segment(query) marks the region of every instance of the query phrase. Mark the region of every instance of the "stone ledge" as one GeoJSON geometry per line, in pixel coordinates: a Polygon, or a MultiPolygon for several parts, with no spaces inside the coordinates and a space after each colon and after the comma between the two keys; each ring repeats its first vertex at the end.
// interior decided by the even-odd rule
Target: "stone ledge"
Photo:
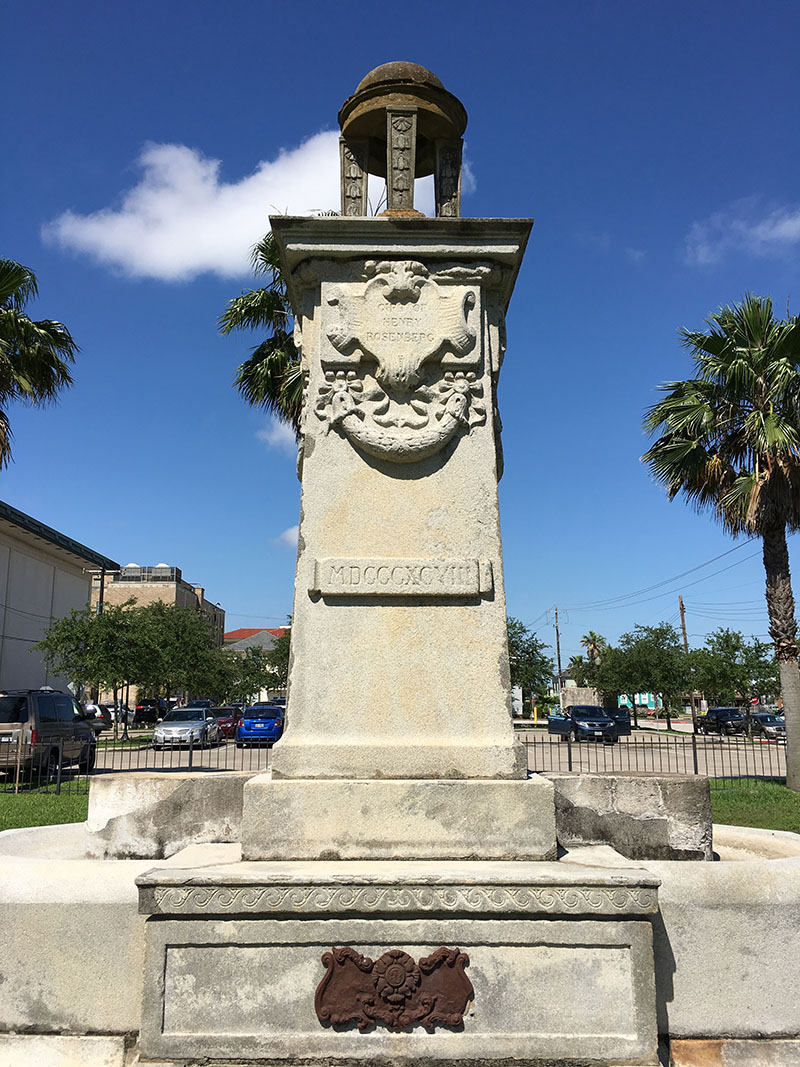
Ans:
{"type": "Polygon", "coordinates": [[[242,825],[242,857],[246,860],[286,861],[407,859],[412,860],[550,860],[556,857],[555,809],[552,784],[541,777],[518,781],[444,779],[427,781],[400,779],[364,780],[275,779],[267,773],[255,777],[245,786],[242,825]]]}
{"type": "Polygon", "coordinates": [[[607,843],[627,858],[638,860],[709,860],[713,858],[710,796],[708,778],[691,775],[657,775],[619,772],[611,774],[575,773],[548,773],[544,776],[554,784],[555,792],[557,837],[560,845],[607,843]]]}
{"type": "Polygon", "coordinates": [[[483,914],[613,917],[654,915],[658,910],[658,878],[641,870],[571,870],[558,863],[448,863],[387,861],[368,863],[249,863],[192,870],[154,870],[137,877],[142,914],[175,916],[311,914],[386,915],[433,914],[462,915],[483,914]]]}
{"type": "Polygon", "coordinates": [[[800,1038],[784,1040],[687,1039],[674,1039],[670,1045],[670,1064],[674,1067],[800,1067],[800,1038]]]}

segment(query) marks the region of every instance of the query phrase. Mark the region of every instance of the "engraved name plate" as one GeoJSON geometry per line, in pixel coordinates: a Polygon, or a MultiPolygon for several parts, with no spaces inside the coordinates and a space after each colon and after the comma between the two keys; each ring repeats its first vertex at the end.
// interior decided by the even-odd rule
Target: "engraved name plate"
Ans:
{"type": "Polygon", "coordinates": [[[449,597],[477,596],[492,591],[492,562],[472,559],[344,558],[326,558],[315,561],[309,591],[327,596],[416,596],[449,597]]]}

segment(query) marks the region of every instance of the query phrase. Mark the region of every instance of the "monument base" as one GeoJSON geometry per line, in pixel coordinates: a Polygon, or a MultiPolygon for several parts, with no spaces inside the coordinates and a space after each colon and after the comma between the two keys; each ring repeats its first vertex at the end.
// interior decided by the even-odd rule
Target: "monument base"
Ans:
{"type": "Polygon", "coordinates": [[[557,851],[553,784],[539,775],[524,781],[482,780],[315,780],[274,779],[269,772],[253,777],[245,786],[242,822],[242,855],[245,860],[377,860],[401,858],[415,860],[546,860],[555,859],[557,851]]]}
{"type": "Polygon", "coordinates": [[[141,911],[148,915],[140,1060],[327,1064],[342,1063],[434,1065],[441,1062],[486,1064],[512,1060],[517,1065],[654,1065],[658,1064],[651,918],[657,913],[657,878],[642,870],[581,868],[552,863],[398,863],[250,863],[191,870],[154,870],[138,878],[141,911]]]}

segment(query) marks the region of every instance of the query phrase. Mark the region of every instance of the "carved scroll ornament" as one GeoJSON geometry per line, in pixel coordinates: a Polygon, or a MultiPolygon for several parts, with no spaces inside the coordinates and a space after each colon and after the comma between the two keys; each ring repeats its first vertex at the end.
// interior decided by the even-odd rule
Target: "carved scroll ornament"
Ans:
{"type": "Polygon", "coordinates": [[[326,371],[315,400],[315,413],[324,424],[324,433],[336,427],[367,454],[397,462],[413,462],[435,454],[462,429],[468,432],[485,421],[484,387],[473,368],[480,369],[476,332],[469,319],[476,302],[474,291],[464,286],[442,285],[421,264],[413,262],[367,263],[368,280],[360,292],[338,290],[329,295],[327,337],[339,356],[322,358],[326,371]],[[443,365],[463,365],[465,369],[444,369],[443,365]]]}
{"type": "Polygon", "coordinates": [[[361,1031],[381,1021],[392,1029],[406,1028],[418,1022],[431,1033],[437,1023],[452,1026],[462,1026],[465,1011],[474,994],[472,985],[464,970],[470,959],[457,948],[442,947],[418,962],[405,952],[397,949],[386,951],[376,962],[362,955],[351,947],[335,947],[321,957],[327,971],[316,990],[315,1009],[320,1022],[339,1025],[355,1022],[361,1031]]]}

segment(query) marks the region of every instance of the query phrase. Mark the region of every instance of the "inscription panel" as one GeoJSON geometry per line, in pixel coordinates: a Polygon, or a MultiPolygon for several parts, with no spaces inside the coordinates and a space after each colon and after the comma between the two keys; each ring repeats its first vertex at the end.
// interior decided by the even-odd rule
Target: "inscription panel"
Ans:
{"type": "Polygon", "coordinates": [[[342,558],[325,558],[315,561],[309,592],[332,596],[416,596],[455,597],[474,596],[491,591],[492,579],[491,562],[472,559],[342,558]]]}

